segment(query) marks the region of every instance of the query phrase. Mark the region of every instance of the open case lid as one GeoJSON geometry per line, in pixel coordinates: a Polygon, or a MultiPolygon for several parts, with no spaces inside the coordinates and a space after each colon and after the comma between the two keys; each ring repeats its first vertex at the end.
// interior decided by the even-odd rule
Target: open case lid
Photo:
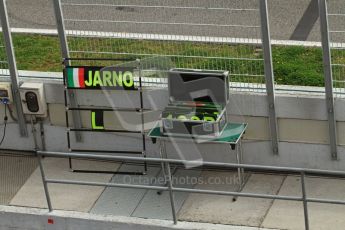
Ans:
{"type": "Polygon", "coordinates": [[[228,71],[213,71],[207,70],[185,69],[171,69],[168,74],[169,100],[172,103],[179,101],[183,101],[208,102],[223,105],[225,106],[229,99],[229,86],[228,71]]]}

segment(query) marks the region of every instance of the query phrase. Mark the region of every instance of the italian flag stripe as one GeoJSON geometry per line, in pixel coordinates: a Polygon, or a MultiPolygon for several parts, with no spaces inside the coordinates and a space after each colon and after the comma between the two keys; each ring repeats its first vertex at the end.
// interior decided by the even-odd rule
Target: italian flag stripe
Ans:
{"type": "Polygon", "coordinates": [[[67,83],[68,87],[74,87],[73,78],[73,70],[72,68],[68,68],[67,71],[67,83]]]}
{"type": "Polygon", "coordinates": [[[80,88],[85,88],[84,72],[84,68],[79,68],[79,74],[78,72],[79,78],[79,84],[80,88]]]}
{"type": "Polygon", "coordinates": [[[70,68],[66,71],[68,71],[67,75],[68,79],[68,86],[72,88],[85,88],[84,75],[84,68],[70,68]]]}
{"type": "Polygon", "coordinates": [[[73,77],[74,87],[76,88],[80,88],[79,81],[79,68],[74,68],[73,71],[73,77]]]}

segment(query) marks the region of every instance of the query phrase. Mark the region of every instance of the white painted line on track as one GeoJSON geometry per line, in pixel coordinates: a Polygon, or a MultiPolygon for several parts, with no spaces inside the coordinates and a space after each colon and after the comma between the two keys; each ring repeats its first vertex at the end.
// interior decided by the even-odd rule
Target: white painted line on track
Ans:
{"type": "MultiPolygon", "coordinates": [[[[67,30],[66,33],[68,36],[77,37],[109,38],[134,39],[154,40],[175,41],[183,41],[198,42],[215,43],[238,44],[242,44],[261,45],[261,39],[253,38],[234,38],[220,37],[198,36],[178,35],[156,34],[131,33],[115,32],[84,31],[76,30],[67,30]]],[[[293,46],[321,47],[321,42],[303,41],[281,40],[272,40],[272,45],[293,46]]],[[[30,34],[53,35],[57,35],[58,33],[56,29],[42,29],[20,28],[11,28],[12,33],[26,33],[30,34]]],[[[332,43],[332,47],[336,47],[345,48],[345,43],[332,43]]]]}

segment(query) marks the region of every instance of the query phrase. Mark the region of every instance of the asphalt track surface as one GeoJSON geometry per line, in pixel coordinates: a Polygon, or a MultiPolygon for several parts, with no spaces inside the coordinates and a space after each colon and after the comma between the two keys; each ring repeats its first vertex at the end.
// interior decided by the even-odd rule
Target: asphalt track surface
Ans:
{"type": "MultiPolygon", "coordinates": [[[[114,32],[147,33],[198,36],[214,36],[246,38],[260,38],[260,28],[231,27],[227,25],[248,25],[255,26],[259,25],[259,11],[237,11],[194,9],[161,9],[126,7],[111,7],[109,4],[141,4],[143,0],[63,0],[64,3],[104,3],[108,4],[100,7],[64,5],[64,18],[73,20],[66,22],[66,29],[114,32]],[[112,21],[132,21],[141,23],[116,23],[112,21]],[[104,20],[101,22],[90,22],[89,19],[104,20]],[[187,22],[194,25],[179,25],[180,22],[187,22]],[[152,23],[148,24],[141,22],[159,22],[165,22],[161,24],[152,23]],[[83,21],[75,21],[72,19],[81,19],[83,21]],[[203,24],[202,26],[193,24],[203,24]]],[[[320,30],[319,26],[317,0],[268,0],[269,13],[272,39],[281,40],[295,40],[320,41],[320,30]]],[[[56,29],[52,0],[8,0],[8,5],[11,27],[24,28],[56,29]]],[[[146,4],[153,5],[187,6],[237,8],[258,8],[258,0],[252,0],[145,0],[146,4]]],[[[345,5],[343,0],[331,0],[330,13],[345,13],[345,5]]],[[[330,17],[330,24],[334,26],[336,30],[345,30],[345,17],[330,17]]],[[[344,34],[338,34],[333,38],[338,42],[344,42],[344,34]]]]}

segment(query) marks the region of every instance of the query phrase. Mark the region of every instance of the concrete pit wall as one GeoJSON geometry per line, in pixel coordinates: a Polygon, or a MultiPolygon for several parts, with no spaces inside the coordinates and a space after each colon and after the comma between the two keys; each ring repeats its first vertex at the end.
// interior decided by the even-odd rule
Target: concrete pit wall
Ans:
{"type": "MultiPolygon", "coordinates": [[[[279,156],[272,155],[268,119],[266,95],[261,94],[232,92],[228,108],[230,121],[247,122],[249,126],[244,138],[244,163],[256,164],[341,170],[345,170],[345,112],[345,100],[336,99],[336,113],[339,145],[338,149],[339,161],[332,160],[328,143],[328,127],[325,101],[323,95],[293,94],[278,94],[276,107],[279,125],[279,156]]],[[[46,74],[40,73],[34,79],[31,72],[31,77],[22,78],[21,81],[32,81],[45,82],[45,92],[50,116],[44,120],[44,137],[46,150],[53,151],[68,151],[65,124],[65,114],[63,90],[61,75],[52,73],[46,74]]],[[[97,145],[96,150],[140,150],[140,136],[131,134],[119,134],[83,133],[84,142],[80,143],[72,142],[73,148],[93,149],[97,145]]],[[[109,106],[109,101],[119,107],[139,106],[138,94],[134,92],[127,94],[120,91],[114,91],[108,101],[101,93],[94,91],[77,91],[78,103],[82,106],[109,106]]],[[[145,115],[145,120],[150,122],[146,128],[155,123],[168,100],[168,91],[164,88],[148,88],[144,95],[144,103],[146,108],[153,108],[158,111],[150,112],[145,115]]],[[[20,138],[17,124],[10,118],[5,141],[2,148],[25,150],[34,150],[32,134],[27,138],[20,138]]],[[[235,156],[229,152],[228,146],[211,144],[198,147],[204,159],[208,161],[235,162],[235,156]]],[[[105,112],[105,126],[111,128],[121,128],[121,124],[137,124],[140,129],[140,116],[133,112],[122,112],[115,114],[111,112],[105,112]]],[[[158,150],[156,145],[152,145],[151,141],[147,138],[148,156],[157,156],[158,150]]],[[[90,127],[90,112],[81,112],[83,127],[90,127]]],[[[178,157],[172,147],[168,145],[169,157],[178,157]]],[[[187,152],[190,147],[184,142],[182,150],[187,152]]],[[[4,116],[4,108],[0,107],[0,118],[4,116]]],[[[27,130],[31,130],[30,123],[27,130]]]]}

